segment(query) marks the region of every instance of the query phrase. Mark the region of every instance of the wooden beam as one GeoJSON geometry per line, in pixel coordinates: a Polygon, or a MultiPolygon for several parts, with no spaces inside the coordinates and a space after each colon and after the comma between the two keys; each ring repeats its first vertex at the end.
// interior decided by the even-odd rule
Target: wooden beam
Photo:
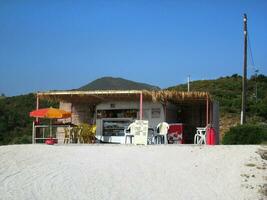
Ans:
{"type": "Polygon", "coordinates": [[[103,101],[106,99],[97,95],[92,94],[89,96],[92,96],[103,101]]]}
{"type": "Polygon", "coordinates": [[[142,120],[143,114],[143,95],[141,91],[140,96],[140,110],[139,111],[140,115],[139,119],[142,120]]]}

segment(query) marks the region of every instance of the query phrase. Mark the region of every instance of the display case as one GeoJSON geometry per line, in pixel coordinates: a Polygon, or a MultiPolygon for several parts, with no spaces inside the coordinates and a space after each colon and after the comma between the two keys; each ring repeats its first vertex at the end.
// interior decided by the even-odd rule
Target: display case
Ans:
{"type": "Polygon", "coordinates": [[[105,136],[124,136],[124,129],[128,127],[131,122],[132,124],[133,119],[131,118],[113,118],[115,119],[109,118],[105,118],[107,119],[102,119],[102,135],[105,136]]]}

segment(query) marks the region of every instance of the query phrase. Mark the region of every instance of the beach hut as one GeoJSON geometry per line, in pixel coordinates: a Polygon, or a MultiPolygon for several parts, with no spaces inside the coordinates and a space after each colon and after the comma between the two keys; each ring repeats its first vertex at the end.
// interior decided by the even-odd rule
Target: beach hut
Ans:
{"type": "MultiPolygon", "coordinates": [[[[71,119],[63,119],[64,122],[72,123],[77,125],[81,123],[96,123],[97,128],[96,133],[96,137],[103,142],[120,143],[124,143],[124,134],[123,130],[133,121],[137,119],[149,120],[149,127],[156,128],[157,124],[164,121],[168,123],[177,123],[183,126],[184,143],[193,143],[194,134],[196,133],[196,127],[204,127],[210,123],[215,128],[216,132],[217,142],[219,137],[219,114],[218,103],[212,99],[210,95],[206,92],[181,92],[165,90],[156,91],[138,90],[99,90],[95,91],[59,91],[37,92],[37,104],[40,99],[45,99],[60,102],[60,109],[68,111],[72,113],[71,119]]],[[[65,137],[63,131],[58,130],[57,138],[62,141],[61,137],[65,137]]]]}

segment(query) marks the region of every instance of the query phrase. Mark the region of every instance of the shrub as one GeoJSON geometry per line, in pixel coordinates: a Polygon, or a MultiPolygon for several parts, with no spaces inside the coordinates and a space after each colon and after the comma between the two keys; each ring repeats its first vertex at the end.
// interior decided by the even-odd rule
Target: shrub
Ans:
{"type": "Polygon", "coordinates": [[[80,130],[81,128],[80,138],[81,136],[80,140],[84,143],[92,143],[94,141],[96,132],[96,126],[94,125],[90,125],[83,123],[79,125],[80,130]]]}
{"type": "Polygon", "coordinates": [[[238,125],[234,127],[230,128],[231,129],[227,132],[225,134],[222,141],[223,144],[259,144],[263,143],[267,141],[267,127],[263,125],[256,125],[250,124],[247,124],[243,125],[238,125]]]}
{"type": "Polygon", "coordinates": [[[22,137],[15,137],[12,141],[13,144],[28,144],[32,143],[32,139],[31,136],[25,135],[20,136],[22,137]]]}

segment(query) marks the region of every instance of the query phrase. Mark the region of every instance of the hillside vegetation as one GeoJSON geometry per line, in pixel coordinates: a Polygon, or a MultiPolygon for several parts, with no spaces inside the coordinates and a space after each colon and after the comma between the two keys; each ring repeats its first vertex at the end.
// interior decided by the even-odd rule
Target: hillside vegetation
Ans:
{"type": "Polygon", "coordinates": [[[6,98],[5,97],[5,95],[3,93],[0,95],[0,99],[6,98]]]}
{"type": "MultiPolygon", "coordinates": [[[[222,77],[215,80],[200,80],[191,82],[190,87],[191,91],[205,91],[209,92],[212,96],[212,98],[218,101],[220,106],[220,130],[222,134],[226,131],[231,127],[239,123],[240,119],[241,106],[242,98],[242,77],[236,74],[232,75],[233,76],[222,77]]],[[[248,121],[253,122],[260,122],[267,121],[267,76],[261,74],[256,77],[252,76],[248,81],[248,90],[247,109],[248,121]]],[[[169,90],[187,91],[187,84],[181,84],[167,89],[171,89],[169,90]]]]}
{"type": "MultiPolygon", "coordinates": [[[[32,126],[32,121],[33,119],[29,117],[29,112],[36,108],[36,97],[32,94],[26,94],[28,95],[23,95],[11,97],[7,97],[0,99],[0,145],[7,144],[12,144],[29,143],[31,142],[32,126]]],[[[53,102],[41,101],[40,107],[48,107],[53,106],[55,107],[59,105],[53,102]]]]}

